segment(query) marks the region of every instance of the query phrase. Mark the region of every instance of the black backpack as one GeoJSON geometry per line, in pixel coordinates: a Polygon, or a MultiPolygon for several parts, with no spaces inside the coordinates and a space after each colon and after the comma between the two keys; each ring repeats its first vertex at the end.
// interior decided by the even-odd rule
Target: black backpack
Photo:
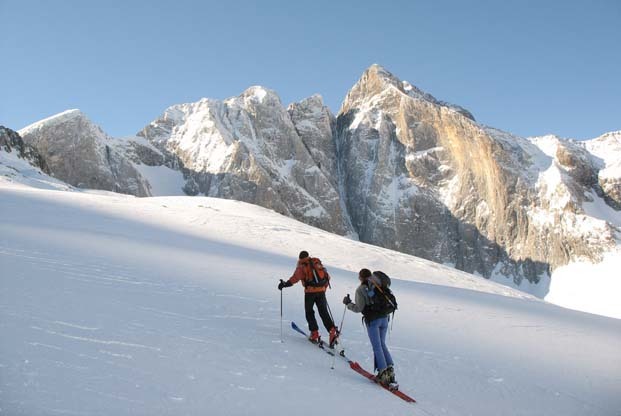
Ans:
{"type": "Polygon", "coordinates": [[[389,276],[387,276],[384,272],[380,271],[374,271],[372,275],[374,275],[376,279],[374,280],[379,280],[381,288],[384,290],[388,289],[389,290],[391,284],[391,280],[389,276]]]}
{"type": "Polygon", "coordinates": [[[368,285],[372,296],[369,297],[370,304],[366,306],[363,312],[364,319],[368,322],[378,318],[393,314],[397,308],[397,303],[396,298],[390,288],[390,278],[384,273],[380,271],[375,271],[372,276],[368,279],[368,285]]]}

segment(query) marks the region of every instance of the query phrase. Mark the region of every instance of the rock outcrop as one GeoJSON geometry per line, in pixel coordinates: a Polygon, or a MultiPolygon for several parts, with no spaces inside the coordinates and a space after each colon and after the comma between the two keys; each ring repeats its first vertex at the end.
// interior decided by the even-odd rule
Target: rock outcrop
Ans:
{"type": "Polygon", "coordinates": [[[621,210],[621,131],[616,131],[605,134],[598,138],[585,142],[584,145],[591,155],[593,163],[597,170],[597,180],[603,192],[606,202],[617,210],[621,210]]]}
{"type": "Polygon", "coordinates": [[[133,166],[127,158],[115,149],[115,140],[106,135],[103,131],[78,110],[70,110],[33,124],[19,131],[25,142],[37,149],[44,159],[51,172],[52,176],[76,187],[104,190],[141,196],[150,196],[149,184],[133,166]]]}
{"type": "Polygon", "coordinates": [[[9,153],[15,152],[17,157],[23,159],[33,166],[39,169],[46,174],[50,173],[48,166],[44,159],[35,148],[25,143],[20,135],[15,131],[3,126],[0,126],[0,150],[9,153]]]}

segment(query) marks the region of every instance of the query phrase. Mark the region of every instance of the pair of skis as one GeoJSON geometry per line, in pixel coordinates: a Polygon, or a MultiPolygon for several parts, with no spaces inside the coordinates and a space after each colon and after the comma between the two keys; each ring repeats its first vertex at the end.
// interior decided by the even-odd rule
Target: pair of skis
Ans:
{"type": "MultiPolygon", "coordinates": [[[[363,369],[357,362],[353,361],[346,356],[343,349],[337,351],[336,349],[330,348],[328,344],[320,340],[316,345],[327,353],[332,356],[338,356],[345,360],[349,365],[351,369],[365,377],[384,389],[405,401],[410,403],[414,403],[417,401],[399,390],[389,388],[389,387],[378,382],[373,374],[363,369]]],[[[296,325],[294,322],[291,322],[292,329],[308,338],[307,333],[296,325]]]]}

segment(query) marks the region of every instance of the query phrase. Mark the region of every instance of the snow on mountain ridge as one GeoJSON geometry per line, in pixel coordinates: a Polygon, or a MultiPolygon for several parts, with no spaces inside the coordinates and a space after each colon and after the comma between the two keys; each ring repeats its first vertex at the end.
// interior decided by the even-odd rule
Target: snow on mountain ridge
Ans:
{"type": "MultiPolygon", "coordinates": [[[[538,188],[542,199],[552,202],[548,207],[562,212],[572,200],[572,194],[566,183],[569,180],[564,172],[559,168],[558,164],[555,160],[558,149],[561,144],[561,139],[554,135],[546,135],[548,136],[535,137],[529,138],[529,141],[539,148],[550,160],[538,166],[539,170],[538,180],[535,186],[538,188]]],[[[550,221],[554,222],[550,216],[550,221]]]]}
{"type": "Polygon", "coordinates": [[[86,118],[86,116],[81,110],[77,109],[69,109],[62,112],[43,119],[29,125],[17,131],[22,136],[26,135],[44,126],[49,126],[51,125],[64,123],[70,120],[78,118],[86,118]]]}
{"type": "Polygon", "coordinates": [[[242,95],[249,100],[253,100],[261,104],[266,97],[270,98],[278,96],[274,91],[269,90],[269,91],[265,88],[261,86],[252,86],[245,91],[242,95]]]}
{"type": "Polygon", "coordinates": [[[180,104],[169,107],[160,118],[155,120],[138,134],[155,143],[163,149],[174,153],[178,151],[185,167],[199,172],[220,173],[226,171],[228,161],[240,143],[254,150],[255,156],[262,157],[264,152],[271,152],[258,137],[250,121],[254,106],[280,101],[275,92],[259,86],[249,88],[239,95],[222,101],[204,98],[195,103],[180,104]]]}
{"type": "Polygon", "coordinates": [[[602,161],[599,163],[600,169],[599,176],[608,179],[617,178],[617,179],[621,178],[621,131],[613,131],[605,134],[597,138],[582,142],[582,145],[592,154],[602,161]]]}

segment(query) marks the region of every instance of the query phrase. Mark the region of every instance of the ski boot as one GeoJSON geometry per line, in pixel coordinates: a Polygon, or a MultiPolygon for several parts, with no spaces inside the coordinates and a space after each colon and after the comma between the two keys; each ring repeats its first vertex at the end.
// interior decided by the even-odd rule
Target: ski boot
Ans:
{"type": "Polygon", "coordinates": [[[388,374],[389,381],[388,388],[392,390],[398,390],[399,386],[397,382],[396,383],[394,368],[391,364],[386,370],[388,374]]]}
{"type": "Polygon", "coordinates": [[[309,338],[308,338],[310,342],[311,342],[314,344],[318,344],[322,341],[321,340],[318,329],[313,331],[312,330],[309,338]]]}
{"type": "Polygon", "coordinates": [[[388,371],[387,367],[386,369],[378,371],[378,373],[375,377],[375,381],[380,384],[381,384],[387,387],[390,382],[390,376],[388,372],[388,371]]]}
{"type": "Polygon", "coordinates": [[[379,372],[375,378],[375,381],[390,390],[398,390],[398,384],[394,380],[394,370],[392,370],[392,367],[389,367],[379,372]]]}

